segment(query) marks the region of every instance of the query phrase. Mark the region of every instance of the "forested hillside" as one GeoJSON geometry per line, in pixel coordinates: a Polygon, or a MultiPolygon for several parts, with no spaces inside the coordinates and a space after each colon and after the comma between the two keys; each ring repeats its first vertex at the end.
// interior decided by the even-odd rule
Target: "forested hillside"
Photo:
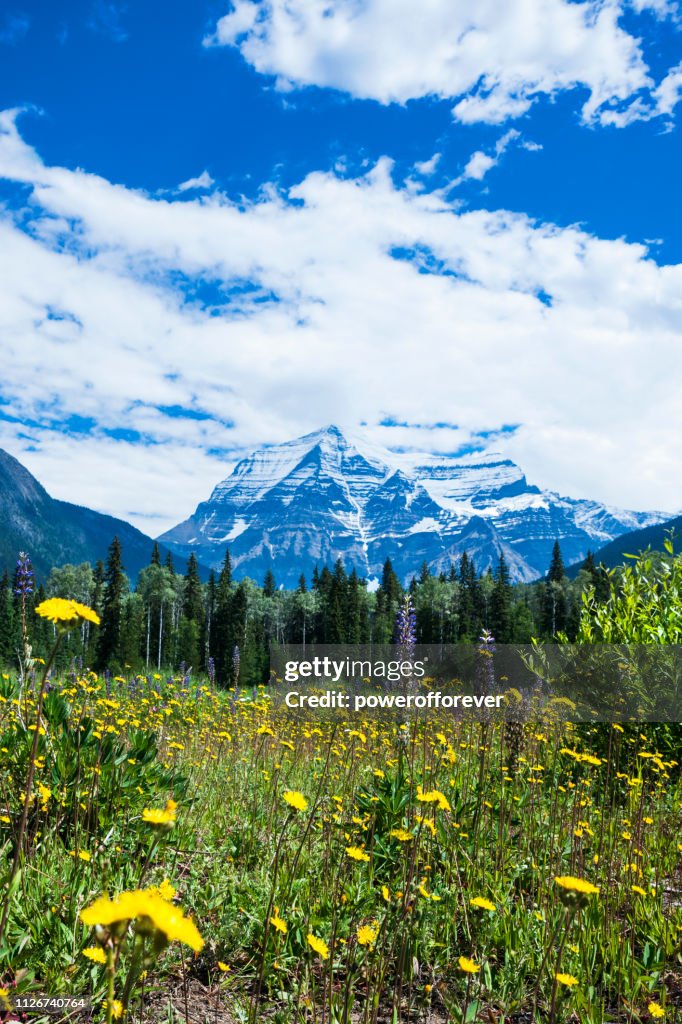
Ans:
{"type": "MultiPolygon", "coordinates": [[[[182,572],[169,555],[163,562],[155,546],[150,564],[140,571],[133,589],[128,580],[120,541],[113,539],[106,564],[67,566],[53,569],[46,582],[27,597],[7,573],[0,583],[0,658],[11,665],[22,647],[22,600],[26,606],[23,619],[30,624],[28,641],[42,648],[52,627],[29,613],[31,606],[52,595],[67,596],[97,609],[103,625],[96,635],[85,622],[79,632],[70,634],[60,653],[60,667],[107,669],[113,672],[176,670],[204,671],[223,685],[231,682],[238,671],[241,682],[252,683],[267,679],[271,643],[384,643],[392,641],[398,607],[405,592],[388,558],[384,564],[381,583],[374,592],[354,571],[347,573],[340,559],[333,569],[314,570],[311,580],[301,576],[296,590],[280,589],[271,571],[260,584],[249,579],[233,580],[228,549],[220,573],[211,573],[208,583],[201,582],[196,559],[192,554],[182,572]]],[[[512,585],[503,554],[494,571],[479,574],[474,561],[465,554],[444,573],[434,577],[424,563],[408,587],[416,613],[417,641],[424,644],[475,642],[485,628],[501,643],[530,641],[533,637],[548,639],[563,631],[570,639],[577,631],[582,591],[591,584],[600,594],[607,580],[590,556],[575,581],[567,578],[559,546],[556,542],[545,580],[536,583],[512,585]]]]}

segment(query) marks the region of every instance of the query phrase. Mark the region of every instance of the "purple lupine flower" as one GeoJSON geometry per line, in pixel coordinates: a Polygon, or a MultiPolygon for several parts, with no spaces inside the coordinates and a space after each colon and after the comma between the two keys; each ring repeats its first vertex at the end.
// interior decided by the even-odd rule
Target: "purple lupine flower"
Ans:
{"type": "Polygon", "coordinates": [[[215,680],[216,676],[215,671],[215,660],[213,657],[209,657],[207,661],[207,672],[211,685],[215,685],[215,680]]]}
{"type": "Polygon", "coordinates": [[[396,617],[394,641],[403,651],[406,660],[412,660],[416,639],[416,614],[411,596],[408,592],[404,598],[396,617]]]}
{"type": "Polygon", "coordinates": [[[34,585],[34,573],[29,555],[24,552],[20,552],[16,565],[14,593],[18,596],[27,597],[33,593],[34,585]]]}
{"type": "Polygon", "coordinates": [[[232,660],[233,678],[235,685],[238,684],[240,668],[240,651],[239,646],[235,645],[232,655],[232,660]]]}
{"type": "Polygon", "coordinates": [[[495,638],[489,630],[483,628],[477,649],[478,658],[477,675],[481,693],[486,694],[492,694],[495,684],[495,677],[494,654],[496,649],[495,644],[495,638]]]}

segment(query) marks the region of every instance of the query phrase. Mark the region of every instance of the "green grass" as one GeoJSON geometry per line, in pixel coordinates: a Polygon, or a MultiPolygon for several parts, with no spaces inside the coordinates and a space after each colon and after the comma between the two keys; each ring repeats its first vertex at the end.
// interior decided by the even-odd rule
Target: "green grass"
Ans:
{"type": "MultiPolygon", "coordinates": [[[[0,985],[10,992],[88,995],[100,1017],[108,979],[106,967],[82,955],[98,938],[78,914],[99,896],[171,882],[175,901],[195,922],[206,944],[197,954],[178,941],[152,952],[155,936],[116,935],[115,998],[121,999],[130,976],[129,1019],[138,1020],[146,991],[175,977],[195,977],[225,1000],[236,1019],[272,1018],[281,1022],[398,1019],[430,1010],[448,1020],[512,1020],[535,1012],[537,1020],[649,1021],[660,1004],[668,1021],[682,1020],[682,786],[677,758],[680,732],[676,726],[524,726],[516,766],[503,726],[435,722],[403,728],[369,721],[335,725],[275,720],[265,698],[235,704],[234,695],[178,680],[117,680],[108,696],[103,680],[62,680],[47,696],[19,872],[11,884],[8,921],[0,953],[0,985]],[[165,831],[142,820],[144,808],[163,808],[169,799],[177,801],[177,820],[165,831]],[[600,892],[577,901],[554,881],[564,874],[591,881],[600,892]],[[303,793],[307,809],[298,811],[284,801],[285,790],[303,793]],[[494,911],[471,904],[476,896],[492,902],[494,911]],[[461,957],[474,961],[475,973],[461,969],[461,957]],[[575,984],[558,983],[556,973],[577,979],[575,984]]],[[[0,872],[8,883],[21,818],[37,699],[8,677],[0,688],[0,872]]]]}

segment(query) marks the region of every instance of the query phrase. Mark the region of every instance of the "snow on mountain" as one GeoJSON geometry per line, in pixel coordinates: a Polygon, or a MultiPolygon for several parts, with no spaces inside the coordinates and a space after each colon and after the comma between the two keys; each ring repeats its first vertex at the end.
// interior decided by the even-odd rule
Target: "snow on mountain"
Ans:
{"type": "Polygon", "coordinates": [[[219,568],[228,544],[236,575],[259,579],[272,567],[279,584],[295,585],[301,573],[309,576],[314,565],[332,564],[340,557],[363,576],[377,577],[387,556],[402,579],[409,579],[425,560],[433,572],[444,570],[465,551],[482,571],[495,564],[503,551],[514,580],[531,580],[546,572],[554,542],[558,538],[567,565],[630,530],[665,520],[666,513],[621,511],[592,502],[563,497],[529,484],[520,468],[508,459],[490,452],[459,457],[383,451],[348,436],[332,425],[291,441],[259,450],[244,458],[189,518],[158,539],[185,558],[193,550],[201,562],[219,568]]]}

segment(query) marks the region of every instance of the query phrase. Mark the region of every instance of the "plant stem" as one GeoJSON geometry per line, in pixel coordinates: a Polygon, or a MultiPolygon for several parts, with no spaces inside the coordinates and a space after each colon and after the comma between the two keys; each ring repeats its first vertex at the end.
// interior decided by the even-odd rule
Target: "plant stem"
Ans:
{"type": "Polygon", "coordinates": [[[13,860],[7,887],[7,894],[0,922],[0,943],[2,942],[8,918],[13,884],[19,869],[31,798],[36,768],[36,759],[39,740],[42,711],[48,675],[55,658],[63,633],[59,631],[49,657],[43,671],[38,698],[35,729],[32,742],[25,787],[23,809],[15,844],[13,860]]]}

